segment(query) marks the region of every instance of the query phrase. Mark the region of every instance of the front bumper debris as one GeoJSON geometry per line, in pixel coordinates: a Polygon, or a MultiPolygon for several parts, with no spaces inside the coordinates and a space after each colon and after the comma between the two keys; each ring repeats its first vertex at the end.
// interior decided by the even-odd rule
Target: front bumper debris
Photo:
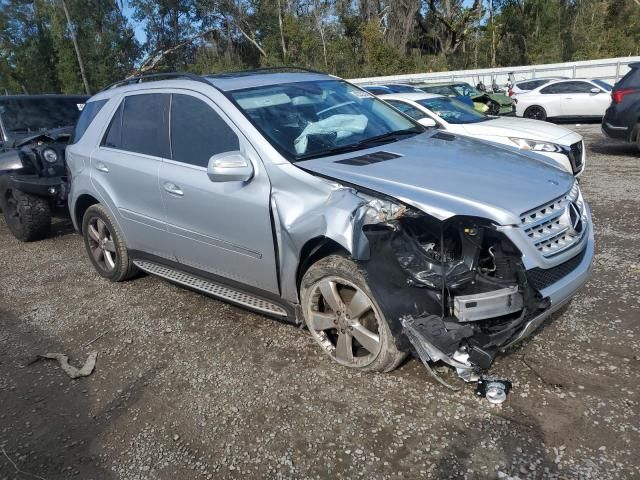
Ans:
{"type": "Polygon", "coordinates": [[[11,175],[9,178],[9,185],[11,188],[42,197],[58,200],[65,200],[68,193],[68,187],[66,182],[59,177],[41,177],[37,175],[11,175]]]}

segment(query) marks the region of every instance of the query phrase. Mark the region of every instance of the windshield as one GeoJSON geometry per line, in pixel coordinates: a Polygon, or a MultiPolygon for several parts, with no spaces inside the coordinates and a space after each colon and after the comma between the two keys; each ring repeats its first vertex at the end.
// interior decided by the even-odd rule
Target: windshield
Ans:
{"type": "Polygon", "coordinates": [[[0,115],[5,128],[8,133],[35,133],[41,130],[73,126],[81,112],[84,102],[78,98],[55,98],[25,98],[0,100],[0,115]]]}
{"type": "Polygon", "coordinates": [[[477,111],[473,108],[453,98],[447,97],[440,97],[436,98],[432,98],[419,100],[416,102],[425,107],[439,116],[446,122],[452,124],[461,124],[476,123],[491,120],[489,117],[477,111]]]}
{"type": "Polygon", "coordinates": [[[479,91],[473,87],[467,84],[455,84],[457,85],[453,85],[453,87],[459,95],[466,96],[479,96],[483,93],[479,91]]]}
{"type": "Polygon", "coordinates": [[[367,148],[394,141],[423,132],[423,128],[372,95],[345,82],[337,80],[326,80],[273,85],[240,90],[231,92],[231,96],[243,112],[262,133],[272,145],[291,161],[296,161],[367,148]]]}
{"type": "Polygon", "coordinates": [[[612,86],[606,82],[598,79],[592,81],[594,83],[606,91],[612,91],[612,86]]]}

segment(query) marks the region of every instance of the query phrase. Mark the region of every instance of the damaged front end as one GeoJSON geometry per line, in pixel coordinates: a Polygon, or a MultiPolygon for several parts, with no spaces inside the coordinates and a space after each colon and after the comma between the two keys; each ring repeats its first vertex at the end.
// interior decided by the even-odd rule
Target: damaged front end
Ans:
{"type": "Polygon", "coordinates": [[[369,210],[363,230],[369,244],[370,257],[361,263],[368,274],[369,283],[388,319],[401,349],[414,350],[425,361],[442,361],[456,368],[459,376],[468,381],[477,380],[479,372],[490,367],[498,351],[515,338],[529,320],[550,306],[528,282],[520,252],[508,238],[487,220],[473,217],[454,217],[443,221],[409,208],[391,210],[391,203],[373,199],[366,205],[369,210]]]}

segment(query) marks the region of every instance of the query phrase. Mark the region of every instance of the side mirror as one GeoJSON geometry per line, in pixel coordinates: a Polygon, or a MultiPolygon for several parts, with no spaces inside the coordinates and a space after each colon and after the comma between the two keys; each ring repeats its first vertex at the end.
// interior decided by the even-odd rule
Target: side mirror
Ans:
{"type": "Polygon", "coordinates": [[[590,92],[593,94],[598,94],[602,92],[599,88],[593,87],[595,88],[591,88],[590,92]]]}
{"type": "Polygon", "coordinates": [[[215,155],[210,158],[207,169],[207,175],[212,182],[225,182],[238,181],[245,182],[249,180],[253,177],[254,173],[253,165],[245,155],[239,151],[232,151],[215,155]]]}
{"type": "Polygon", "coordinates": [[[436,127],[437,125],[436,121],[430,117],[424,117],[420,119],[417,122],[424,126],[429,128],[436,127]]]}

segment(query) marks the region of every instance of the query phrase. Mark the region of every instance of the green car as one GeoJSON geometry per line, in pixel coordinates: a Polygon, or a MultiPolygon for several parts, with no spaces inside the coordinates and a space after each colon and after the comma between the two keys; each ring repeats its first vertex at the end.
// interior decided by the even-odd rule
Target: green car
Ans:
{"type": "Polygon", "coordinates": [[[464,82],[450,83],[428,84],[418,87],[422,90],[429,93],[442,94],[448,96],[468,97],[472,100],[474,108],[479,111],[491,115],[514,115],[514,101],[509,97],[504,94],[483,92],[464,82]]]}

